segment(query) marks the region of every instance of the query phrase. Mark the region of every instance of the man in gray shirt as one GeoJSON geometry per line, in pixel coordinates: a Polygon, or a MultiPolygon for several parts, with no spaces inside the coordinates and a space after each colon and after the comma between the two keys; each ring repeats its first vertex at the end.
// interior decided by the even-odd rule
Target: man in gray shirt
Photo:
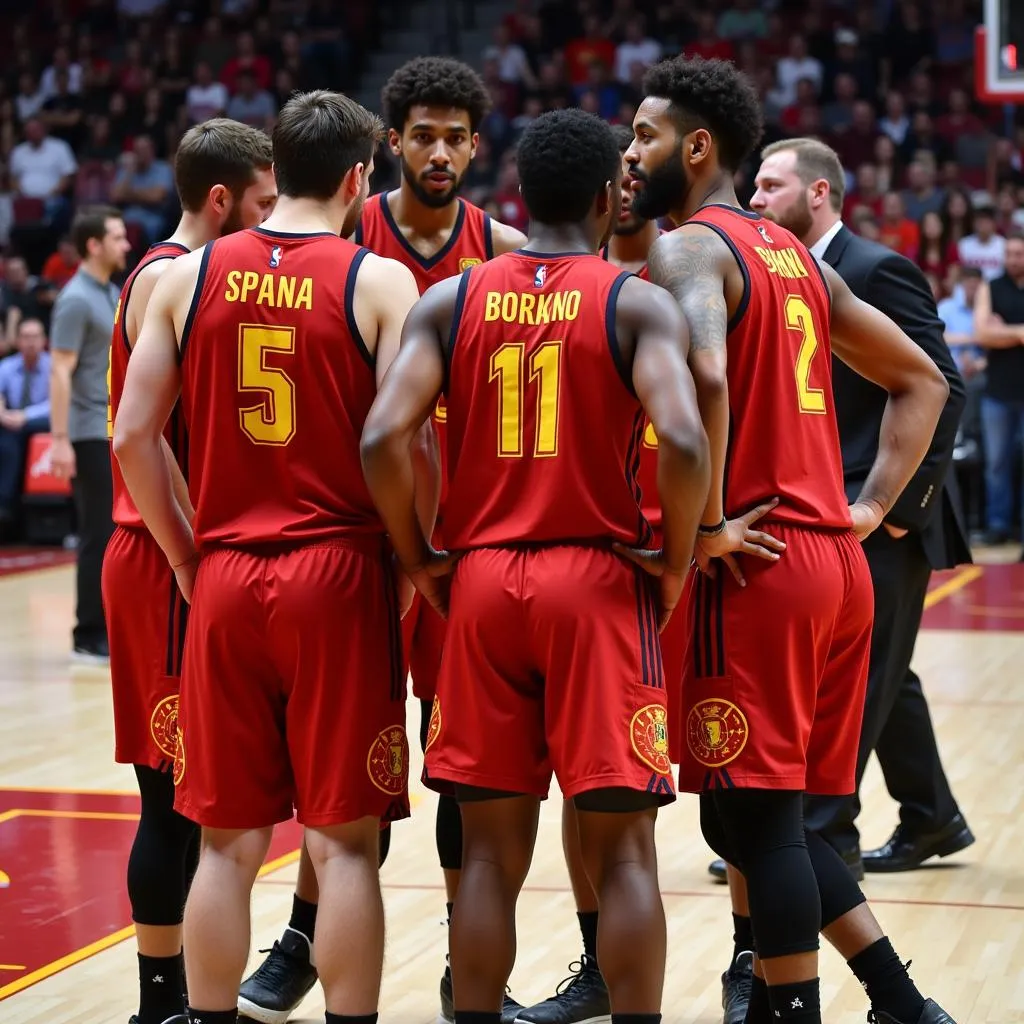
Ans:
{"type": "Polygon", "coordinates": [[[101,591],[101,572],[104,553],[112,530],[112,485],[108,430],[108,373],[110,348],[120,291],[109,279],[124,268],[130,247],[121,213],[107,206],[81,210],[72,226],[72,239],[82,259],[79,269],[59,294],[53,308],[51,324],[51,386],[52,464],[55,475],[72,481],[78,519],[77,620],[73,635],[74,659],[98,664],[110,661],[101,591]]]}

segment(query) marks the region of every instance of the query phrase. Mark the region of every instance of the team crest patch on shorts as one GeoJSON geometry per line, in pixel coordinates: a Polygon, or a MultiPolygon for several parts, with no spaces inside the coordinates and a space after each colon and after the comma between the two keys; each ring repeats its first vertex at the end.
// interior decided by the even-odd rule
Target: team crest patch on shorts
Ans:
{"type": "Polygon", "coordinates": [[[442,721],[442,715],[439,697],[435,695],[432,706],[424,749],[424,753],[429,750],[438,737],[441,729],[442,721]]]}
{"type": "Polygon", "coordinates": [[[643,763],[660,774],[667,775],[671,773],[671,764],[669,755],[666,708],[658,704],[650,704],[639,709],[632,717],[630,728],[630,738],[634,752],[643,763]]]}
{"type": "Polygon", "coordinates": [[[176,757],[178,727],[178,709],[179,699],[178,695],[171,695],[160,701],[154,709],[150,723],[151,735],[156,746],[168,759],[176,757]]]}
{"type": "Polygon", "coordinates": [[[477,265],[481,265],[483,261],[478,258],[470,258],[461,258],[459,262],[459,269],[460,273],[465,271],[477,265]]]}
{"type": "Polygon", "coordinates": [[[748,737],[748,725],[746,717],[738,707],[729,701],[717,699],[709,699],[700,702],[693,707],[687,716],[686,739],[691,755],[702,765],[709,768],[718,768],[733,761],[744,750],[748,737]]]}
{"type": "Polygon", "coordinates": [[[407,784],[409,763],[409,747],[404,727],[395,725],[381,731],[371,746],[367,761],[367,770],[372,783],[384,793],[395,796],[402,794],[407,784]]]}
{"type": "Polygon", "coordinates": [[[176,730],[176,742],[174,755],[173,776],[173,782],[175,786],[180,785],[184,777],[186,768],[185,759],[185,748],[183,736],[181,730],[176,730]]]}

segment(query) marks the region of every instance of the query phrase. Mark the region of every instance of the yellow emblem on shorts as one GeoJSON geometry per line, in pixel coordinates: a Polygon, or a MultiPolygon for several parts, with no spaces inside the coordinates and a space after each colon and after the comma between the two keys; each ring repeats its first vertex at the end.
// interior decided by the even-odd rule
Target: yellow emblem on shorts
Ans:
{"type": "Polygon", "coordinates": [[[692,756],[701,764],[709,768],[718,768],[733,761],[744,750],[748,737],[748,725],[746,717],[738,707],[729,701],[718,699],[709,699],[700,702],[693,707],[687,716],[686,731],[687,745],[692,756]]]}
{"type": "Polygon", "coordinates": [[[151,716],[150,728],[153,741],[160,752],[169,758],[174,758],[176,754],[178,727],[178,709],[179,699],[178,695],[171,695],[158,702],[151,716]]]}
{"type": "Polygon", "coordinates": [[[432,706],[424,749],[424,754],[428,751],[436,740],[440,732],[442,723],[442,718],[441,707],[439,697],[435,695],[432,706]]]}
{"type": "Polygon", "coordinates": [[[444,396],[439,396],[434,412],[434,417],[436,421],[444,423],[447,419],[447,410],[444,396]]]}
{"type": "Polygon", "coordinates": [[[185,759],[185,748],[182,730],[177,730],[176,737],[176,746],[174,755],[173,782],[175,786],[180,785],[184,777],[186,768],[185,759]]]}
{"type": "Polygon", "coordinates": [[[633,715],[630,726],[630,737],[633,750],[642,762],[656,772],[667,775],[671,773],[667,727],[667,714],[664,706],[657,704],[650,704],[641,708],[633,715]]]}
{"type": "Polygon", "coordinates": [[[482,260],[478,258],[461,258],[459,262],[459,273],[463,272],[475,266],[482,264],[482,260]]]}
{"type": "Polygon", "coordinates": [[[375,786],[387,795],[398,796],[404,792],[407,785],[409,761],[409,747],[404,727],[395,725],[381,731],[372,744],[368,755],[367,764],[368,775],[375,786]]]}

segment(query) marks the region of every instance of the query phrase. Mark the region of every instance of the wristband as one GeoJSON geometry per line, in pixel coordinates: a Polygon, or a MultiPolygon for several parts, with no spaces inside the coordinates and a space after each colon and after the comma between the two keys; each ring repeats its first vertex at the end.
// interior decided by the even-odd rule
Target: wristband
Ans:
{"type": "Polygon", "coordinates": [[[727,520],[724,515],[720,522],[714,526],[709,527],[702,524],[698,526],[698,536],[709,538],[717,536],[724,532],[727,526],[727,520]]]}

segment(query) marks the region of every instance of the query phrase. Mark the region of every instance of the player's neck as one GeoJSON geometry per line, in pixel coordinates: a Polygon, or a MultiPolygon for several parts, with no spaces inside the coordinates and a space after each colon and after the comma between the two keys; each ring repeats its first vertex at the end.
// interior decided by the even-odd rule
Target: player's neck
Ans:
{"type": "Polygon", "coordinates": [[[610,261],[620,266],[626,267],[645,264],[651,247],[658,238],[659,232],[656,221],[647,221],[641,230],[629,235],[621,235],[613,234],[608,244],[608,256],[610,261]]]}
{"type": "Polygon", "coordinates": [[[523,248],[531,252],[546,254],[577,253],[583,252],[596,253],[599,242],[583,224],[567,224],[549,225],[531,221],[528,230],[528,240],[523,248]]]}
{"type": "Polygon", "coordinates": [[[191,252],[204,246],[218,236],[219,231],[208,223],[201,215],[184,212],[174,232],[166,241],[170,243],[179,244],[191,252]]]}
{"type": "Polygon", "coordinates": [[[280,195],[273,212],[261,226],[265,231],[293,234],[315,234],[328,232],[340,236],[349,206],[341,204],[336,200],[324,201],[316,199],[280,195]]]}
{"type": "Polygon", "coordinates": [[[697,183],[690,189],[682,206],[669,212],[670,217],[676,225],[680,225],[692,217],[702,208],[709,205],[723,205],[742,209],[741,205],[736,194],[731,175],[720,172],[707,182],[697,183]]]}
{"type": "Polygon", "coordinates": [[[385,200],[389,211],[403,234],[410,233],[415,236],[429,239],[452,229],[457,219],[460,207],[457,198],[443,207],[436,208],[427,206],[417,198],[409,184],[403,178],[399,189],[388,193],[385,200]]]}

